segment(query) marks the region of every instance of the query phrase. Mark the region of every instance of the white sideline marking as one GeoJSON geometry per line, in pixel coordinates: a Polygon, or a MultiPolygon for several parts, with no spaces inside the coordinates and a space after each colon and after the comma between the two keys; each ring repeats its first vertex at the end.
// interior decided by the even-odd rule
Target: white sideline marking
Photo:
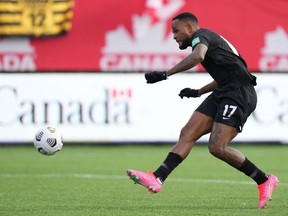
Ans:
{"type": "MultiPolygon", "coordinates": [[[[120,179],[128,179],[128,176],[123,175],[109,175],[95,174],[75,173],[66,173],[68,174],[63,173],[63,174],[59,173],[59,174],[55,173],[51,173],[49,174],[0,174],[0,178],[25,178],[29,177],[48,178],[52,178],[59,177],[57,178],[67,177],[86,178],[105,179],[109,180],[120,179]]],[[[250,185],[255,185],[255,182],[251,181],[237,181],[233,180],[213,179],[197,179],[173,178],[169,178],[171,179],[167,179],[167,181],[176,182],[197,183],[208,183],[227,184],[231,184],[250,185]]],[[[280,185],[287,186],[288,186],[288,183],[283,182],[282,183],[280,179],[280,185]]]]}

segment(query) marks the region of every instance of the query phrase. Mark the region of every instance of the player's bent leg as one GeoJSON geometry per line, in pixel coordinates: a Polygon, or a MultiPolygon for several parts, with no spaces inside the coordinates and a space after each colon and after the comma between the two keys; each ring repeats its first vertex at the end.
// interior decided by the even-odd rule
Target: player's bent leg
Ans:
{"type": "Polygon", "coordinates": [[[258,208],[265,208],[268,204],[269,200],[272,198],[272,194],[274,190],[277,186],[279,182],[278,178],[273,175],[267,175],[246,158],[242,153],[235,149],[231,148],[227,146],[238,133],[237,129],[231,127],[220,123],[214,123],[209,142],[209,151],[216,157],[224,161],[237,169],[253,179],[258,185],[259,197],[259,201],[258,208]]]}
{"type": "Polygon", "coordinates": [[[228,147],[228,145],[238,133],[238,129],[230,126],[215,122],[212,129],[209,141],[208,147],[211,154],[216,157],[224,161],[230,165],[236,168],[238,168],[242,165],[245,160],[245,156],[239,151],[235,149],[228,147]]]}
{"type": "Polygon", "coordinates": [[[158,169],[153,174],[158,178],[159,178],[163,183],[170,174],[187,156],[191,150],[196,140],[206,133],[210,132],[213,124],[213,120],[212,118],[201,113],[197,111],[195,111],[185,126],[182,128],[178,142],[174,146],[158,169]]]}
{"type": "Polygon", "coordinates": [[[181,130],[178,142],[174,145],[171,151],[171,152],[175,153],[179,155],[184,159],[188,156],[193,146],[198,139],[211,131],[214,121],[213,117],[208,116],[197,111],[195,111],[190,118],[186,124],[181,130]]]}
{"type": "Polygon", "coordinates": [[[210,132],[213,124],[213,118],[200,113],[196,111],[192,115],[188,122],[182,129],[180,135],[179,140],[172,149],[164,161],[154,173],[147,173],[134,170],[127,170],[127,175],[133,180],[135,184],[139,184],[147,188],[150,193],[156,193],[160,191],[163,183],[171,172],[186,158],[195,142],[199,138],[203,135],[210,132]]]}

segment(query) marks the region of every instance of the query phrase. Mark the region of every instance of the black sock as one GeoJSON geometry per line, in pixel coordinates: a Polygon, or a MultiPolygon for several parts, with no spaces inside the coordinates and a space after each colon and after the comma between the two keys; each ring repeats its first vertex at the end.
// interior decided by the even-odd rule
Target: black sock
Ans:
{"type": "Polygon", "coordinates": [[[258,185],[264,183],[268,178],[266,174],[255,166],[253,163],[246,158],[242,165],[237,169],[242,172],[246,175],[252,178],[258,185]]]}
{"type": "Polygon", "coordinates": [[[169,153],[165,160],[155,172],[153,172],[154,175],[162,181],[160,182],[164,182],[168,176],[183,160],[183,158],[179,155],[175,153],[171,152],[169,152],[169,153]]]}

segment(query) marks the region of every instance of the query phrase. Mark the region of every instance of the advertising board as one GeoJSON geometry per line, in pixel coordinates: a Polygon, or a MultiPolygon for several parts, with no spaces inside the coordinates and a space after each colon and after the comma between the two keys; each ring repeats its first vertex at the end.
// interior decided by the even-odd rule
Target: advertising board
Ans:
{"type": "MultiPolygon", "coordinates": [[[[174,75],[166,81],[151,85],[146,83],[142,73],[117,74],[65,73],[45,74],[0,74],[0,81],[0,143],[24,143],[31,142],[36,131],[41,127],[48,125],[56,127],[62,131],[65,142],[86,143],[84,142],[101,143],[126,142],[173,142],[177,141],[181,128],[185,125],[192,113],[207,95],[204,95],[198,98],[182,99],[178,96],[180,90],[185,87],[198,88],[210,82],[211,78],[207,74],[187,73],[174,75]]],[[[245,125],[242,133],[238,135],[235,141],[244,142],[288,142],[288,105],[287,88],[288,74],[258,74],[258,84],[256,88],[258,95],[258,106],[245,125]]],[[[207,141],[209,136],[204,136],[200,141],[207,141]]]]}

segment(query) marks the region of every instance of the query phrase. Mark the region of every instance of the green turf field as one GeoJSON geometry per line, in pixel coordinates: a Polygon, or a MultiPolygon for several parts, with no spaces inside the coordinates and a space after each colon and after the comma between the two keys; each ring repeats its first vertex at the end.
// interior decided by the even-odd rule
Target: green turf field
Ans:
{"type": "Polygon", "coordinates": [[[110,147],[88,146],[70,146],[66,145],[58,154],[49,157],[40,155],[33,147],[0,147],[0,216],[8,215],[15,216],[21,215],[34,216],[59,216],[64,215],[71,216],[75,215],[84,216],[89,215],[106,216],[129,215],[133,216],[152,215],[158,216],[163,215],[179,216],[198,215],[252,215],[288,215],[288,146],[254,146],[240,145],[234,146],[241,151],[251,160],[265,171],[275,173],[281,182],[279,186],[275,191],[272,199],[267,209],[257,210],[258,192],[252,180],[211,156],[204,145],[195,146],[188,158],[172,173],[159,194],[149,195],[144,187],[133,184],[126,175],[126,168],[138,169],[144,171],[157,168],[166,156],[172,146],[114,146],[110,147]]]}

